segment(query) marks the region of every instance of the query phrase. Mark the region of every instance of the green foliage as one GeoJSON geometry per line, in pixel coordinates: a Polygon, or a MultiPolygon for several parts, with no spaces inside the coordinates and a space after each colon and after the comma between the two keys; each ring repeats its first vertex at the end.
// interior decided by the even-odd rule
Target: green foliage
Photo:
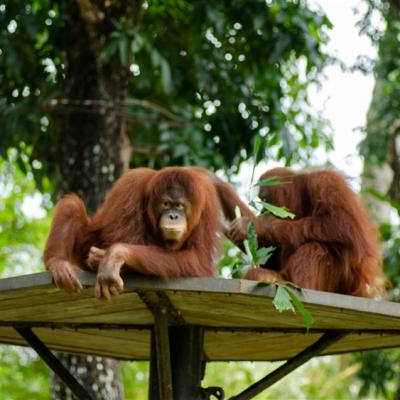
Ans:
{"type": "MultiPolygon", "coordinates": [[[[271,214],[270,213],[279,218],[287,218],[294,219],[296,215],[291,212],[285,207],[278,207],[274,205],[267,202],[260,200],[250,202],[250,205],[256,209],[261,208],[263,211],[261,215],[271,214]]],[[[277,177],[273,177],[261,180],[253,186],[272,186],[279,185],[282,181],[277,177]]]]}
{"type": "Polygon", "coordinates": [[[259,284],[260,286],[273,284],[276,286],[276,292],[273,300],[273,304],[277,310],[277,311],[281,312],[286,311],[299,312],[303,318],[307,331],[312,327],[314,320],[310,312],[307,310],[295,291],[299,292],[300,295],[302,292],[301,288],[291,282],[260,282],[259,284]]]}
{"type": "MultiPolygon", "coordinates": [[[[254,400],[292,400],[296,399],[319,400],[345,400],[358,399],[358,392],[361,385],[354,378],[360,364],[355,363],[347,356],[327,357],[316,357],[294,371],[274,385],[254,398],[254,400]]],[[[214,362],[207,365],[206,374],[203,384],[204,387],[211,386],[222,386],[225,390],[225,399],[237,394],[281,365],[281,362],[214,362]]],[[[373,400],[381,400],[382,396],[376,396],[373,400]]]]}
{"type": "Polygon", "coordinates": [[[384,257],[385,273],[387,277],[393,285],[389,292],[389,299],[396,301],[400,301],[400,276],[399,272],[400,260],[400,225],[382,224],[380,228],[382,240],[384,244],[384,257]]]}
{"type": "Polygon", "coordinates": [[[256,230],[254,223],[249,223],[247,230],[247,239],[249,251],[249,266],[254,265],[254,266],[261,265],[265,264],[272,254],[275,248],[274,246],[270,246],[266,248],[265,247],[259,248],[258,246],[258,242],[256,230]]]}
{"type": "Polygon", "coordinates": [[[284,207],[278,207],[266,202],[262,201],[258,202],[262,205],[265,210],[262,215],[270,213],[280,218],[288,218],[293,219],[295,218],[295,214],[294,214],[284,207]]]}
{"type": "Polygon", "coordinates": [[[51,206],[48,195],[42,198],[36,188],[31,167],[28,162],[28,157],[23,154],[18,154],[15,149],[8,149],[8,160],[0,159],[0,276],[14,275],[33,272],[42,269],[41,254],[44,243],[49,227],[49,218],[46,214],[46,209],[51,206]],[[26,210],[26,205],[30,202],[35,202],[35,198],[41,202],[41,210],[39,203],[36,211],[42,214],[38,217],[26,210]]]}
{"type": "Polygon", "coordinates": [[[296,311],[298,311],[302,316],[303,317],[306,328],[308,330],[312,327],[314,320],[311,314],[305,307],[297,295],[292,289],[290,283],[283,283],[285,284],[280,284],[287,293],[288,294],[293,305],[296,311]]]}
{"type": "MultiPolygon", "coordinates": [[[[265,264],[271,256],[276,247],[272,246],[259,248],[257,234],[255,224],[251,222],[247,227],[247,239],[242,242],[246,253],[232,251],[232,248],[225,245],[225,254],[219,264],[218,268],[224,277],[224,268],[231,267],[232,269],[231,277],[240,278],[243,272],[249,268],[257,268],[265,264]]],[[[301,292],[301,288],[290,282],[260,282],[259,285],[270,284],[276,284],[276,293],[273,302],[276,309],[280,312],[287,310],[298,311],[303,317],[306,329],[310,329],[313,323],[313,317],[305,307],[293,289],[301,292]]],[[[285,210],[271,205],[278,216],[283,218],[288,217],[294,218],[294,214],[289,213],[285,210]]],[[[238,207],[236,211],[240,218],[240,212],[238,207]]]]}
{"type": "Polygon", "coordinates": [[[219,259],[217,265],[217,274],[225,278],[242,278],[244,269],[249,265],[247,259],[243,255],[242,251],[229,240],[224,238],[222,242],[223,248],[222,255],[219,259]]]}
{"type": "Polygon", "coordinates": [[[17,400],[28,399],[43,400],[47,400],[49,396],[48,382],[49,378],[48,370],[44,363],[40,359],[33,350],[20,347],[12,346],[0,345],[0,391],[2,399],[17,400]]]}
{"type": "MultiPolygon", "coordinates": [[[[396,146],[400,138],[399,110],[400,106],[400,8],[398,2],[389,1],[365,0],[368,6],[359,24],[361,32],[367,34],[378,47],[378,59],[373,66],[373,70],[376,80],[373,96],[368,115],[365,138],[361,144],[360,151],[368,164],[378,164],[385,163],[389,164],[394,173],[392,185],[387,195],[382,195],[375,191],[368,191],[380,200],[388,202],[392,207],[393,215],[397,212],[397,216],[392,223],[383,223],[380,228],[384,253],[384,259],[385,273],[392,285],[388,292],[388,298],[399,302],[400,296],[400,281],[399,277],[400,255],[400,238],[398,220],[400,213],[400,186],[399,181],[400,166],[398,146],[396,146]],[[381,17],[383,23],[376,25],[377,15],[381,17]]],[[[399,391],[399,382],[397,378],[400,361],[400,354],[398,350],[391,351],[373,352],[364,353],[356,357],[362,367],[357,375],[363,383],[360,397],[381,396],[385,398],[397,398],[399,391]]]]}
{"type": "MultiPolygon", "coordinates": [[[[32,172],[33,167],[40,168],[37,163],[31,166],[25,153],[18,153],[16,149],[9,149],[7,153],[7,159],[0,158],[0,277],[19,275],[42,270],[42,249],[49,227],[49,218],[46,212],[51,205],[49,195],[41,196],[36,188],[32,172]],[[28,203],[36,203],[37,207],[33,210],[29,210],[28,203]]],[[[0,389],[1,397],[14,400],[25,399],[48,399],[49,395],[48,382],[48,368],[32,350],[12,346],[0,345],[0,389]]],[[[26,153],[30,150],[25,148],[26,153]]]]}
{"type": "Polygon", "coordinates": [[[279,178],[277,177],[272,177],[270,178],[264,179],[257,182],[254,186],[273,186],[278,184],[281,182],[279,178]]]}
{"type": "Polygon", "coordinates": [[[121,362],[121,369],[123,378],[125,397],[127,400],[132,399],[144,400],[148,398],[148,389],[149,367],[149,362],[141,361],[136,361],[134,362],[121,362]]]}
{"type": "MultiPolygon", "coordinates": [[[[110,2],[107,7],[99,2],[104,19],[99,32],[104,37],[97,50],[100,63],[109,68],[111,74],[126,75],[129,85],[128,96],[118,104],[117,110],[128,122],[128,132],[135,146],[132,164],[158,167],[170,164],[194,164],[216,168],[229,168],[229,172],[235,172],[240,163],[251,156],[254,138],[261,134],[259,158],[275,157],[288,163],[310,155],[311,150],[326,140],[321,120],[308,107],[307,85],[318,81],[319,72],[327,60],[323,50],[331,24],[322,11],[312,11],[305,1],[264,0],[208,1],[165,0],[139,3],[140,7],[128,6],[122,15],[118,2],[110,2]]],[[[56,168],[57,140],[57,122],[49,111],[49,100],[60,97],[65,73],[65,53],[72,50],[65,42],[66,33],[79,17],[75,1],[34,1],[29,4],[22,0],[2,0],[0,4],[0,113],[2,120],[0,131],[0,156],[11,146],[18,148],[23,141],[31,146],[30,162],[46,160],[42,168],[32,171],[39,185],[46,176],[53,177],[56,168]]]]}
{"type": "MultiPolygon", "coordinates": [[[[322,30],[330,25],[327,19],[311,12],[299,2],[276,1],[269,5],[262,1],[244,2],[213,1],[208,3],[200,2],[181,2],[179,10],[174,9],[175,18],[171,20],[170,15],[149,6],[148,11],[143,16],[142,25],[151,27],[148,40],[169,63],[172,72],[173,90],[167,97],[160,89],[152,98],[168,106],[177,114],[185,117],[186,124],[201,146],[190,146],[192,154],[201,154],[201,149],[206,142],[214,148],[213,154],[220,154],[222,164],[210,163],[215,166],[236,165],[249,156],[252,145],[251,138],[261,129],[268,132],[268,143],[288,130],[287,121],[295,114],[303,113],[304,109],[296,111],[296,105],[290,110],[285,109],[284,98],[289,103],[296,103],[297,96],[305,94],[301,85],[299,60],[304,58],[306,73],[312,81],[324,61],[320,53],[320,44],[327,38],[322,30]],[[311,35],[309,29],[319,31],[316,36],[311,35]]],[[[151,82],[155,71],[147,50],[142,50],[135,58],[141,72],[134,84],[136,93],[155,87],[151,82]]],[[[166,125],[170,148],[184,144],[178,130],[166,125]]],[[[181,159],[174,160],[170,153],[163,153],[163,161],[182,163],[181,159]]],[[[289,146],[280,152],[281,158],[289,157],[290,150],[289,146]]],[[[293,144],[293,136],[291,131],[287,136],[293,144]]]]}
{"type": "Polygon", "coordinates": [[[371,157],[380,162],[386,161],[389,153],[389,147],[394,138],[400,136],[400,126],[398,122],[398,111],[400,107],[400,48],[399,44],[400,30],[400,7],[394,3],[386,1],[367,1],[369,4],[367,11],[360,23],[361,31],[367,34],[378,46],[378,58],[374,66],[374,74],[376,78],[376,84],[373,95],[372,103],[370,107],[368,118],[368,124],[366,128],[369,131],[361,145],[361,154],[366,158],[371,157]],[[384,23],[379,26],[371,22],[373,17],[376,19],[377,14],[383,18],[384,23]]]}
{"type": "Polygon", "coordinates": [[[49,0],[27,2],[26,1],[0,1],[0,115],[2,122],[0,129],[0,156],[6,157],[6,152],[10,146],[20,150],[18,154],[24,154],[24,142],[31,146],[28,155],[30,163],[48,161],[39,169],[33,168],[32,172],[39,186],[48,175],[52,175],[55,169],[54,158],[54,136],[49,116],[44,112],[43,102],[50,97],[54,96],[56,92],[54,66],[62,64],[59,57],[55,50],[54,42],[59,41],[59,35],[55,36],[55,31],[60,27],[61,19],[58,6],[49,0]]]}
{"type": "Polygon", "coordinates": [[[398,385],[398,366],[400,362],[400,354],[398,350],[386,350],[384,351],[375,351],[359,353],[354,356],[355,360],[362,365],[357,374],[358,377],[363,383],[360,389],[359,396],[362,398],[370,398],[371,394],[375,398],[382,396],[384,398],[396,398],[395,395],[396,385],[398,385]]]}

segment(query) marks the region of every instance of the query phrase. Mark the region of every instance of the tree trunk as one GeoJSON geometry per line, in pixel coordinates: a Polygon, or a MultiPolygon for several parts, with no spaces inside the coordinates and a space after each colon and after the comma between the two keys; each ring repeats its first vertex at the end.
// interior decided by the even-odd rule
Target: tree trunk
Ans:
{"type": "MultiPolygon", "coordinates": [[[[384,161],[380,160],[367,148],[363,151],[364,161],[362,179],[362,183],[363,197],[368,207],[369,212],[376,225],[389,222],[391,207],[387,202],[381,200],[376,194],[383,197],[387,195],[393,183],[394,172],[391,165],[389,155],[384,161]]],[[[376,79],[375,86],[373,91],[371,104],[367,115],[366,134],[366,141],[374,143],[379,143],[382,133],[379,127],[379,123],[376,118],[377,108],[376,102],[382,97],[382,86],[379,75],[376,79]]],[[[383,147],[384,143],[379,144],[383,147]]]]}
{"type": "MultiPolygon", "coordinates": [[[[58,157],[58,194],[63,195],[70,192],[77,193],[85,202],[89,213],[93,213],[101,203],[113,183],[128,165],[123,156],[127,143],[124,121],[118,115],[118,108],[114,105],[126,99],[126,77],[117,57],[106,63],[100,61],[100,50],[106,41],[106,36],[113,27],[106,10],[101,9],[106,2],[98,1],[77,0],[70,5],[71,9],[65,40],[65,64],[63,76],[61,99],[56,105],[55,112],[59,118],[58,157]]],[[[97,400],[121,400],[124,396],[119,362],[111,359],[84,355],[57,353],[60,360],[97,400]]],[[[51,399],[56,400],[68,400],[73,398],[71,393],[54,373],[51,378],[51,399]]]]}
{"type": "Polygon", "coordinates": [[[400,121],[398,117],[398,89],[396,81],[387,77],[399,69],[393,61],[398,55],[398,23],[400,19],[400,7],[397,1],[388,1],[386,5],[388,6],[385,16],[387,25],[386,30],[379,42],[378,60],[375,72],[376,81],[367,118],[366,137],[360,151],[364,159],[363,188],[366,193],[366,199],[369,204],[371,213],[376,223],[389,223],[391,208],[387,202],[380,200],[378,196],[385,196],[389,199],[399,201],[400,197],[400,121]],[[371,190],[379,195],[368,194],[371,190]]]}
{"type": "MultiPolygon", "coordinates": [[[[391,220],[393,209],[387,200],[400,201],[400,122],[398,118],[398,82],[387,78],[398,68],[393,60],[397,60],[399,55],[398,38],[398,24],[400,20],[400,13],[399,2],[393,1],[384,2],[387,7],[385,16],[386,22],[386,30],[382,38],[380,38],[377,64],[375,68],[375,76],[376,80],[371,102],[367,116],[366,137],[361,147],[361,154],[364,158],[364,167],[362,185],[372,218],[377,225],[388,226],[394,224],[391,220]]],[[[382,391],[382,386],[386,386],[385,378],[390,377],[389,366],[395,371],[399,370],[393,357],[384,352],[378,364],[374,364],[368,356],[362,361],[362,367],[370,371],[364,375],[370,377],[374,374],[379,376],[371,381],[365,381],[367,388],[373,388],[378,392],[382,391]],[[379,374],[379,365],[385,361],[386,372],[379,374]],[[379,385],[375,384],[379,380],[379,385]]],[[[397,388],[392,400],[400,400],[400,380],[397,378],[397,388]]],[[[382,246],[385,252],[393,252],[390,242],[383,241],[382,246]]],[[[390,273],[390,263],[385,264],[386,274],[390,273]]],[[[397,274],[397,270],[391,272],[397,274]]]]}

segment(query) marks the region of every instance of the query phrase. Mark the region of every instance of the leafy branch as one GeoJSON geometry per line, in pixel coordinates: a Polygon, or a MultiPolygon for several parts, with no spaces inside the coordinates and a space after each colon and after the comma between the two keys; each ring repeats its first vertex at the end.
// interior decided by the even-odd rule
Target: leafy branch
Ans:
{"type": "MultiPolygon", "coordinates": [[[[302,289],[293,282],[261,282],[258,284],[274,284],[276,287],[276,292],[272,303],[279,312],[290,310],[294,312],[298,312],[302,315],[307,331],[312,327],[314,320],[310,312],[307,310],[296,292],[302,292],[302,289]]],[[[257,234],[255,224],[251,222],[247,227],[247,238],[243,243],[245,250],[245,261],[240,263],[246,267],[257,268],[265,264],[271,256],[276,247],[272,246],[259,248],[257,234]]],[[[251,201],[250,205],[256,209],[261,205],[264,211],[260,214],[263,215],[270,213],[280,218],[289,218],[294,219],[296,216],[284,207],[279,207],[259,199],[258,201],[251,201]]],[[[249,197],[253,186],[272,186],[281,184],[279,177],[273,177],[262,180],[253,185],[254,173],[259,150],[261,146],[261,138],[257,136],[254,143],[253,154],[255,160],[252,171],[250,184],[249,197]]],[[[236,207],[235,212],[236,218],[240,218],[240,209],[236,207]]]]}
{"type": "MultiPolygon", "coordinates": [[[[266,263],[271,256],[275,248],[274,246],[264,247],[258,248],[258,242],[256,230],[254,223],[250,222],[247,227],[247,239],[244,240],[243,243],[245,249],[246,257],[244,265],[246,267],[258,267],[266,263]]],[[[235,207],[235,212],[236,218],[240,218],[241,216],[239,207],[235,207]]]]}
{"type": "Polygon", "coordinates": [[[276,293],[274,298],[273,303],[276,309],[280,312],[290,310],[294,312],[298,312],[302,315],[307,331],[312,327],[314,320],[310,312],[306,309],[304,305],[298,296],[296,290],[302,293],[302,289],[298,286],[291,282],[273,282],[276,286],[276,293]]]}

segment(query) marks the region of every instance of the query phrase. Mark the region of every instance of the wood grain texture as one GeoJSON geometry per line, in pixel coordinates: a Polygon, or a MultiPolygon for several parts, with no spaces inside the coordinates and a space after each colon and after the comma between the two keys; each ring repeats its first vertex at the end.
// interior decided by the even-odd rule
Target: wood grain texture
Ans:
{"type": "Polygon", "coordinates": [[[302,300],[316,321],[308,334],[301,315],[291,312],[278,313],[272,303],[275,290],[272,286],[259,285],[252,281],[205,278],[184,278],[168,281],[131,275],[124,277],[126,289],[123,294],[107,304],[94,298],[93,289],[96,275],[82,272],[79,276],[85,288],[79,293],[67,293],[56,288],[52,283],[50,275],[45,272],[0,280],[0,343],[24,345],[24,341],[11,326],[15,325],[32,327],[36,335],[51,349],[137,360],[148,359],[150,355],[150,329],[154,322],[152,314],[137,292],[162,292],[167,296],[171,310],[180,314],[179,323],[205,327],[204,345],[207,360],[252,360],[256,361],[283,360],[294,356],[318,340],[325,331],[345,331],[350,334],[323,352],[330,354],[400,346],[400,304],[308,290],[303,291],[302,300]]]}

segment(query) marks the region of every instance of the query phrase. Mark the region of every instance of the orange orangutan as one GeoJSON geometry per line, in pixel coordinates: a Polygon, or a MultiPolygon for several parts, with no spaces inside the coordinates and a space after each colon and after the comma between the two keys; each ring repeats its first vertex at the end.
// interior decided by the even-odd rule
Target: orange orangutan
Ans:
{"type": "MultiPolygon", "coordinates": [[[[281,219],[270,215],[258,217],[255,223],[260,246],[273,245],[277,247],[275,253],[262,268],[253,268],[248,271],[245,278],[255,280],[289,280],[304,288],[314,289],[358,296],[370,297],[381,291],[384,282],[377,234],[360,200],[339,173],[326,170],[298,173],[285,168],[274,168],[261,176],[261,180],[277,176],[279,181],[277,185],[261,187],[259,197],[263,200],[278,206],[285,206],[295,214],[295,219],[281,219]]],[[[245,238],[249,217],[243,217],[232,222],[228,235],[236,243],[241,243],[245,238]]]]}
{"type": "Polygon", "coordinates": [[[96,297],[109,299],[123,290],[123,281],[119,273],[124,270],[131,270],[142,274],[158,276],[162,278],[208,276],[214,275],[214,264],[219,251],[220,234],[222,234],[221,209],[229,221],[234,219],[236,206],[240,207],[243,216],[252,217],[251,213],[238,197],[231,187],[206,170],[194,167],[170,167],[157,171],[146,168],[133,169],[124,174],[115,184],[100,209],[91,218],[87,214],[83,202],[75,195],[68,195],[58,203],[44,254],[46,268],[51,272],[57,285],[68,290],[76,290],[81,286],[76,274],[76,270],[97,270],[96,297]]]}

